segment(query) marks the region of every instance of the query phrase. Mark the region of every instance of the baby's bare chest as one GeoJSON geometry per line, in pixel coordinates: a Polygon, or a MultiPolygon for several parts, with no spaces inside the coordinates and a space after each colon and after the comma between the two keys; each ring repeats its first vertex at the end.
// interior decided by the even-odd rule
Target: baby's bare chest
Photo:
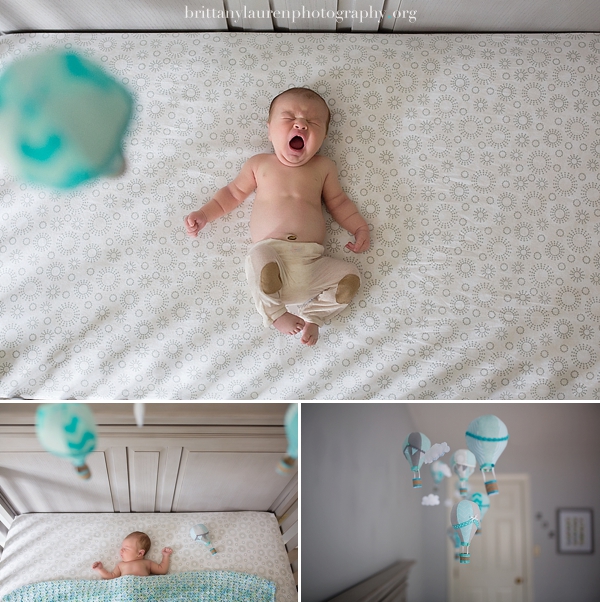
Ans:
{"type": "Polygon", "coordinates": [[[320,170],[305,166],[293,168],[271,164],[259,170],[257,176],[257,186],[256,191],[257,197],[267,197],[296,198],[313,201],[320,204],[324,182],[324,177],[320,170]]]}
{"type": "Polygon", "coordinates": [[[147,561],[134,560],[136,561],[123,562],[120,564],[121,575],[147,576],[150,574],[147,561]]]}

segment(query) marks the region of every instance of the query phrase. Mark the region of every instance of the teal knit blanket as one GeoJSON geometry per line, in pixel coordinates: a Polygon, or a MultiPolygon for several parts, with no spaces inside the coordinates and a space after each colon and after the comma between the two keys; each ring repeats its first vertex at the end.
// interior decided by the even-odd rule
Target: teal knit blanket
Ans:
{"type": "Polygon", "coordinates": [[[71,580],[40,582],[24,586],[3,597],[3,602],[275,602],[275,584],[263,578],[250,574],[227,571],[203,571],[148,577],[126,576],[109,580],[71,580]]]}

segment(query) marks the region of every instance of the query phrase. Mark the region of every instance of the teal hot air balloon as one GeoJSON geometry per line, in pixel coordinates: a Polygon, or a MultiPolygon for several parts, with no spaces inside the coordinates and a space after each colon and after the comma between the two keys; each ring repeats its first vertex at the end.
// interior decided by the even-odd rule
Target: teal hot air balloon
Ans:
{"type": "MultiPolygon", "coordinates": [[[[469,500],[477,504],[480,510],[480,522],[482,522],[485,515],[490,507],[490,500],[487,494],[476,492],[468,496],[469,500]]],[[[482,534],[481,524],[477,530],[476,534],[482,534]]]]}
{"type": "Polygon", "coordinates": [[[16,176],[41,185],[65,189],[73,187],[98,176],[114,176],[123,171],[122,141],[132,112],[133,102],[130,93],[117,81],[94,63],[71,51],[55,50],[34,54],[15,60],[0,75],[0,156],[16,176]]]}
{"type": "Polygon", "coordinates": [[[211,555],[216,555],[217,552],[209,538],[209,531],[207,527],[203,524],[198,524],[190,529],[190,535],[194,541],[196,541],[202,544],[207,547],[211,555]]]}
{"type": "Polygon", "coordinates": [[[447,534],[450,540],[454,546],[455,552],[454,556],[455,560],[459,560],[459,552],[461,545],[461,540],[459,535],[457,531],[452,527],[448,527],[447,534]]]}
{"type": "Polygon", "coordinates": [[[506,425],[497,417],[493,415],[485,415],[477,418],[469,424],[466,433],[466,439],[467,447],[472,451],[476,458],[483,476],[487,494],[492,495],[499,493],[494,469],[496,462],[506,447],[509,437],[506,425]]]}
{"type": "Polygon", "coordinates": [[[412,432],[405,438],[403,445],[403,453],[409,463],[411,471],[416,473],[413,477],[413,488],[418,488],[422,487],[422,483],[420,475],[420,469],[423,463],[425,454],[431,446],[430,441],[427,436],[419,432],[412,432]]]}
{"type": "Polygon", "coordinates": [[[473,453],[466,449],[459,449],[451,456],[451,466],[452,470],[459,478],[459,493],[464,499],[467,495],[467,485],[469,477],[472,475],[476,467],[476,459],[473,453]]]}
{"type": "Polygon", "coordinates": [[[91,478],[91,473],[86,463],[86,456],[95,449],[97,440],[96,427],[92,412],[87,405],[75,403],[71,404],[63,403],[64,404],[43,404],[38,407],[36,415],[36,432],[41,445],[51,454],[70,460],[75,467],[78,475],[85,480],[91,478]]]}
{"type": "Polygon", "coordinates": [[[445,476],[451,476],[450,468],[443,462],[439,460],[435,460],[430,466],[430,470],[434,483],[433,491],[436,492],[438,491],[438,486],[445,476]]]}
{"type": "Polygon", "coordinates": [[[469,564],[470,560],[469,545],[480,524],[480,511],[477,504],[468,500],[462,500],[454,505],[451,511],[451,520],[452,528],[459,534],[461,550],[460,548],[459,559],[461,564],[469,564]]]}
{"type": "Polygon", "coordinates": [[[295,467],[298,456],[298,403],[293,403],[289,405],[284,418],[284,426],[288,444],[286,453],[280,460],[276,470],[279,474],[284,475],[290,473],[295,467]]]}

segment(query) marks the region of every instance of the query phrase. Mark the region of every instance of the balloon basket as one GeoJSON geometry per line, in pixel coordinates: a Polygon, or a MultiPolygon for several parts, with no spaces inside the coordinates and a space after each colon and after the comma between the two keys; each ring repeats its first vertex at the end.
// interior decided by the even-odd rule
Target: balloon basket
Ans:
{"type": "Polygon", "coordinates": [[[459,489],[459,493],[462,497],[466,497],[467,495],[467,488],[465,487],[460,487],[459,489]]]}
{"type": "Polygon", "coordinates": [[[87,465],[85,463],[84,465],[75,467],[76,469],[77,475],[82,479],[87,480],[91,478],[91,472],[87,465]]]}
{"type": "Polygon", "coordinates": [[[413,488],[421,488],[422,486],[422,481],[420,477],[416,477],[412,479],[413,488]]]}
{"type": "Polygon", "coordinates": [[[494,495],[499,493],[498,484],[496,480],[491,480],[493,481],[489,481],[485,482],[486,491],[488,495],[489,496],[494,495]]]}
{"type": "Polygon", "coordinates": [[[469,564],[470,562],[470,554],[468,553],[460,553],[459,557],[460,559],[460,564],[469,564]]]}
{"type": "Polygon", "coordinates": [[[475,534],[476,535],[480,535],[482,532],[483,531],[479,528],[477,528],[477,530],[475,534]]]}
{"type": "Polygon", "coordinates": [[[210,551],[211,555],[216,555],[217,553],[216,549],[211,547],[209,551],[210,551]]]}
{"type": "Polygon", "coordinates": [[[296,465],[296,460],[289,456],[285,456],[281,458],[276,469],[277,473],[284,476],[292,472],[296,465]]]}

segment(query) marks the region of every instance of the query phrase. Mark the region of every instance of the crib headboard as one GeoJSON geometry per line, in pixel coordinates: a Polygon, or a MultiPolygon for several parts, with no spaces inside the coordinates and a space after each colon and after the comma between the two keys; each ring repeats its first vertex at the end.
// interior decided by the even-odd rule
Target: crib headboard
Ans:
{"type": "Polygon", "coordinates": [[[0,18],[0,30],[8,31],[39,30],[170,30],[332,32],[399,32],[403,33],[465,31],[597,31],[600,26],[600,16],[597,9],[597,0],[577,0],[576,11],[570,2],[535,0],[526,3],[516,0],[492,3],[487,0],[458,0],[450,3],[443,0],[355,0],[330,0],[324,4],[310,0],[294,3],[283,0],[212,0],[208,2],[179,2],[175,0],[145,0],[117,4],[108,0],[3,0],[0,18]]]}
{"type": "Polygon", "coordinates": [[[81,480],[68,462],[44,452],[36,437],[34,423],[36,404],[0,404],[0,546],[14,515],[31,512],[165,512],[254,510],[274,512],[278,518],[293,566],[296,561],[298,480],[296,472],[284,477],[277,474],[275,468],[287,445],[282,424],[287,404],[146,404],[146,421],[143,429],[135,426],[131,404],[90,404],[98,425],[98,445],[87,460],[93,476],[89,481],[81,480]]]}
{"type": "Polygon", "coordinates": [[[412,560],[399,560],[390,566],[329,600],[329,602],[407,602],[408,575],[411,567],[416,562],[412,560]]]}

